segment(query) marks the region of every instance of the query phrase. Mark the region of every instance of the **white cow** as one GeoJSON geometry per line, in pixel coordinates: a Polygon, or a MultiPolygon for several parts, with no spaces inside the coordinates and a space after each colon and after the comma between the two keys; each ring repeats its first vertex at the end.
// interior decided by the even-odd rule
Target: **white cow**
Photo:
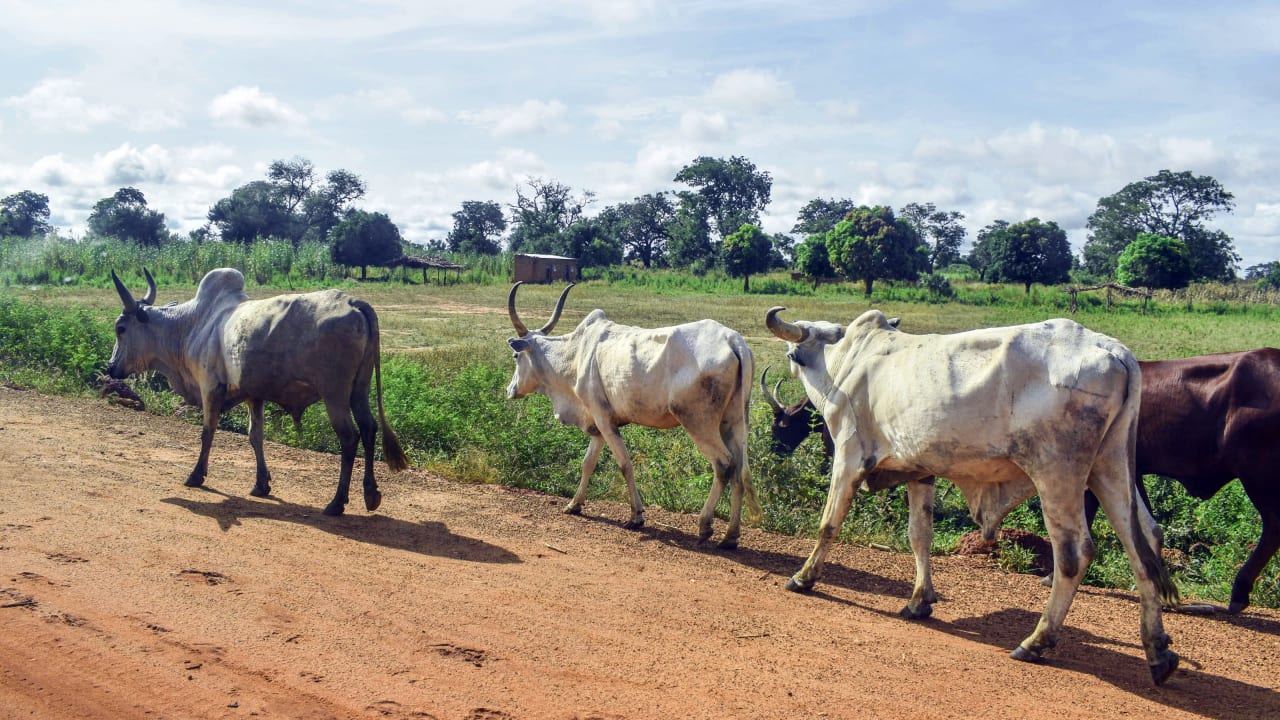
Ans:
{"type": "Polygon", "coordinates": [[[380,337],[377,317],[371,305],[334,290],[250,300],[244,291],[244,277],[237,269],[221,268],[206,273],[193,300],[154,308],[156,285],[150,273],[144,270],[149,291],[136,301],[113,271],[112,277],[125,309],[115,323],[116,340],[107,373],[116,379],[153,369],[165,375],[175,392],[204,411],[200,455],[185,484],[194,487],[204,484],[212,439],[222,412],[246,400],[250,409],[249,439],[256,455],[256,481],[250,495],[264,497],[270,494],[270,476],[263,455],[264,402],[277,403],[298,421],[305,408],[322,400],[341,446],[341,467],[338,491],[323,513],[337,516],[344,512],[358,442],[363,442],[365,460],[363,487],[367,510],[375,510],[382,499],[373,474],[374,446],[377,426],[368,401],[372,378],[377,377],[378,418],[382,426],[384,456],[393,472],[408,467],[408,461],[383,412],[380,371],[380,337]]]}
{"type": "Polygon", "coordinates": [[[577,491],[564,512],[580,514],[590,478],[605,443],[610,448],[627,483],[633,514],[623,527],[634,529],[644,526],[644,508],[633,478],[633,466],[618,429],[630,423],[661,429],[683,426],[713,467],[714,481],[700,517],[699,538],[704,541],[711,536],[714,512],[727,482],[731,490],[729,525],[719,547],[737,548],[744,494],[752,523],[762,514],[749,478],[747,453],[749,396],[753,377],[753,356],[741,335],[710,319],[657,329],[643,329],[611,322],[600,309],[593,310],[569,335],[549,336],[559,319],[571,284],[561,294],[549,322],[539,330],[529,331],[520,320],[514,305],[519,281],[511,289],[508,300],[509,316],[518,336],[509,340],[517,366],[507,392],[512,400],[538,391],[550,397],[557,420],[583,429],[590,437],[577,491]]]}
{"type": "MultiPolygon", "coordinates": [[[[913,335],[902,332],[878,310],[867,311],[846,328],[830,322],[784,322],[777,306],[768,311],[765,323],[776,336],[787,341],[792,370],[827,423],[836,444],[831,483],[815,550],[786,587],[807,592],[819,577],[827,552],[849,510],[855,486],[872,489],[908,484],[910,543],[916,558],[916,587],[902,614],[910,619],[929,616],[935,597],[929,570],[929,548],[932,536],[933,474],[947,477],[963,490],[973,509],[1000,512],[1038,492],[1054,553],[1054,580],[1047,607],[1035,631],[1012,652],[1013,658],[1030,662],[1054,645],[1075,592],[1095,552],[1082,507],[1086,487],[1099,497],[1127,551],[1141,596],[1141,635],[1154,682],[1164,682],[1179,663],[1162,626],[1161,603],[1177,604],[1177,592],[1159,556],[1160,532],[1134,486],[1135,442],[1141,388],[1138,362],[1123,344],[1066,319],[947,335],[913,335]]],[[[979,514],[974,519],[986,528],[1000,519],[979,514]]]]}

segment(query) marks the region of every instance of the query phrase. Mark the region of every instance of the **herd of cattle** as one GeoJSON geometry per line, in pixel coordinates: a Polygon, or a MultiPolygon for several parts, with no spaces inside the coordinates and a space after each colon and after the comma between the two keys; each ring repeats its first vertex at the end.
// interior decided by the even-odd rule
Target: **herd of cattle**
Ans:
{"type": "MultiPolygon", "coordinates": [[[[1162,625],[1162,608],[1178,604],[1178,593],[1160,557],[1161,532],[1147,507],[1140,474],[1159,473],[1178,479],[1196,497],[1207,498],[1236,477],[1262,516],[1262,536],[1234,582],[1229,611],[1243,610],[1259,573],[1280,545],[1280,488],[1263,473],[1280,465],[1280,350],[1267,349],[1141,364],[1122,343],[1065,319],[946,335],[911,335],[875,309],[844,325],[821,321],[786,321],[777,306],[765,314],[765,327],[786,343],[791,373],[805,385],[806,401],[785,408],[760,376],[761,390],[774,412],[774,450],[789,453],[814,428],[821,432],[831,468],[831,483],[814,550],[786,587],[800,593],[812,589],[858,488],[873,490],[906,484],[916,580],[903,617],[927,618],[936,599],[930,572],[934,478],[942,475],[961,489],[982,532],[991,538],[1010,509],[1038,494],[1054,555],[1053,581],[1046,609],[1035,629],[1010,655],[1031,662],[1053,645],[1094,550],[1089,526],[1100,503],[1128,554],[1141,600],[1141,636],[1152,679],[1162,684],[1179,665],[1162,625]]],[[[185,484],[202,485],[220,412],[245,401],[250,409],[249,439],[256,455],[255,497],[270,494],[270,475],[263,457],[263,406],[270,400],[298,419],[307,407],[322,400],[342,448],[338,491],[323,513],[337,516],[344,511],[358,443],[364,447],[364,505],[374,511],[382,499],[373,474],[376,433],[381,424],[384,458],[394,472],[409,463],[383,412],[378,319],[371,306],[335,290],[250,301],[240,271],[225,268],[208,272],[191,301],[155,306],[156,282],[146,270],[147,293],[138,300],[112,272],[123,306],[108,370],[113,379],[152,369],[165,375],[175,392],[204,411],[200,455],[185,484]],[[375,420],[368,397],[375,380],[378,412],[375,420]]],[[[747,450],[749,402],[755,374],[753,354],[740,334],[710,319],[652,330],[620,325],[594,309],[568,334],[552,335],[572,284],[561,294],[547,324],[531,332],[515,310],[518,282],[507,297],[516,369],[506,392],[514,399],[539,391],[550,398],[557,419],[590,435],[578,489],[564,511],[578,514],[602,448],[608,445],[627,483],[632,510],[627,529],[644,525],[644,509],[619,428],[630,423],[659,428],[683,427],[713,467],[714,481],[699,520],[699,539],[709,539],[716,506],[727,484],[731,514],[720,548],[737,547],[744,503],[750,522],[762,514],[749,478],[747,450]]]]}

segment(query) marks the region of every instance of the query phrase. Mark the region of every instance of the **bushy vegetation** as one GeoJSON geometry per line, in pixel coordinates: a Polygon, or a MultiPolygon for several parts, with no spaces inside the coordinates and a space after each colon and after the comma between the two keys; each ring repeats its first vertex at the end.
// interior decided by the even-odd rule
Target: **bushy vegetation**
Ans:
{"type": "MultiPolygon", "coordinates": [[[[511,263],[509,256],[472,256],[449,287],[413,285],[418,271],[384,271],[357,291],[379,308],[383,329],[386,413],[415,463],[457,480],[502,483],[568,497],[576,487],[587,439],[580,431],[559,425],[542,395],[511,402],[504,397],[511,370],[505,302],[511,263]],[[464,316],[437,309],[445,302],[468,308],[464,316]]],[[[19,241],[0,239],[0,380],[54,392],[90,392],[112,346],[112,321],[120,308],[108,274],[116,267],[132,288],[141,289],[140,268],[149,267],[160,283],[160,301],[185,300],[207,268],[239,266],[264,295],[296,288],[356,286],[329,263],[326,247],[286,242],[177,244],[154,248],[122,243],[82,243],[46,238],[19,241]]],[[[759,326],[765,307],[786,303],[797,318],[848,320],[872,306],[899,317],[911,332],[940,332],[1033,321],[1067,314],[1071,299],[1061,288],[987,284],[976,281],[962,269],[946,268],[920,282],[878,283],[870,301],[855,284],[813,285],[780,272],[759,276],[745,295],[740,281],[716,270],[700,274],[616,267],[590,270],[566,311],[566,319],[600,306],[621,322],[656,326],[709,315],[745,333],[757,356],[757,371],[781,361],[778,347],[759,326]]],[[[1183,291],[1158,293],[1143,316],[1140,301],[1118,299],[1107,312],[1102,296],[1081,296],[1077,319],[1127,342],[1140,357],[1172,357],[1274,344],[1279,295],[1258,294],[1253,287],[1195,285],[1183,291]]],[[[1179,484],[1152,478],[1148,486],[1169,547],[1178,551],[1175,576],[1185,593],[1224,601],[1236,570],[1260,533],[1259,517],[1236,482],[1203,504],[1187,496],[1179,484]]],[[[816,437],[787,459],[769,454],[769,411],[757,393],[752,410],[750,452],[752,474],[765,511],[764,529],[794,535],[813,534],[829,486],[816,437]]],[[[623,435],[634,457],[638,484],[645,501],[680,511],[698,511],[710,485],[710,469],[684,433],[627,427],[623,435]]],[[[846,540],[881,543],[907,551],[905,492],[899,490],[859,496],[842,531],[846,540]]],[[[337,443],[321,408],[312,407],[304,417],[300,434],[283,412],[268,410],[269,440],[333,452],[337,443]]],[[[944,481],[938,484],[935,551],[951,551],[961,535],[975,529],[959,492],[944,481]]],[[[1104,517],[1093,528],[1100,553],[1085,579],[1091,584],[1130,587],[1128,563],[1104,517]]],[[[131,381],[151,411],[169,414],[179,405],[161,377],[152,375],[131,381]]],[[[625,499],[616,464],[606,452],[592,481],[589,498],[625,499]]],[[[1257,583],[1253,603],[1280,608],[1280,561],[1273,560],[1257,583]]],[[[521,315],[548,313],[557,288],[533,288],[521,296],[521,315]]],[[[1045,534],[1035,499],[1013,512],[1006,525],[1045,534]]],[[[224,416],[222,428],[244,432],[248,424],[242,407],[224,416]]],[[[1010,548],[1001,561],[1014,570],[1026,566],[1010,548]]]]}

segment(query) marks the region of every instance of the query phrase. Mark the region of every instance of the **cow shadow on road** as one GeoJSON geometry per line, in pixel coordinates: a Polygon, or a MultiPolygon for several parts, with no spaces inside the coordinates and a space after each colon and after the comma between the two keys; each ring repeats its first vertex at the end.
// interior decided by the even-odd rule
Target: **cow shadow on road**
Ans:
{"type": "Polygon", "coordinates": [[[329,517],[322,514],[318,508],[286,502],[271,497],[266,501],[246,499],[206,488],[205,492],[222,496],[219,500],[208,502],[181,497],[162,498],[161,502],[183,508],[195,514],[213,519],[224,532],[250,518],[256,518],[301,524],[355,541],[393,549],[472,562],[501,564],[522,562],[517,555],[499,546],[452,533],[444,523],[434,521],[410,522],[382,515],[329,517]]]}

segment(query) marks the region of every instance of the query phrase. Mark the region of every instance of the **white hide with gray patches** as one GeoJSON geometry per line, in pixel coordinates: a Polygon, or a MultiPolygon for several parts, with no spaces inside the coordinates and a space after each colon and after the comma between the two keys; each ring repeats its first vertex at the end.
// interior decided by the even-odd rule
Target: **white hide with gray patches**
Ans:
{"type": "Polygon", "coordinates": [[[1012,654],[1019,659],[1036,659],[1052,645],[1094,549],[1082,511],[1086,486],[1112,505],[1106,510],[1126,548],[1142,594],[1142,634],[1153,679],[1162,683],[1178,664],[1161,626],[1160,603],[1177,597],[1158,556],[1159,532],[1144,504],[1136,501],[1134,454],[1141,374],[1132,353],[1119,342],[1066,319],[947,335],[913,335],[900,331],[878,310],[867,311],[846,328],[830,322],[781,321],[774,307],[765,318],[772,333],[787,341],[792,372],[802,380],[809,398],[822,413],[836,445],[830,489],[815,550],[787,587],[806,591],[818,579],[830,544],[849,510],[855,486],[874,489],[907,483],[912,545],[917,561],[916,585],[903,616],[927,617],[935,596],[927,561],[931,536],[932,476],[945,476],[961,488],[984,532],[990,532],[1011,506],[1038,492],[1054,551],[1056,581],[1038,628],[1012,654]]]}
{"type": "Polygon", "coordinates": [[[628,485],[633,515],[624,526],[636,529],[644,524],[643,504],[635,485],[632,465],[618,429],[630,423],[661,429],[684,426],[700,451],[712,464],[714,483],[700,518],[700,539],[710,536],[715,507],[726,483],[731,491],[730,523],[720,546],[735,547],[739,537],[741,508],[745,493],[750,518],[759,517],[759,507],[750,483],[746,448],[749,399],[754,369],[751,351],[739,334],[710,319],[652,330],[610,322],[602,310],[593,310],[569,335],[547,336],[555,322],[538,331],[525,331],[514,310],[515,286],[509,302],[513,321],[521,335],[508,341],[515,352],[516,369],[507,392],[513,400],[538,391],[550,397],[557,420],[585,430],[591,437],[584,461],[578,491],[565,509],[569,513],[581,512],[589,480],[604,446],[608,444],[628,485]]]}

